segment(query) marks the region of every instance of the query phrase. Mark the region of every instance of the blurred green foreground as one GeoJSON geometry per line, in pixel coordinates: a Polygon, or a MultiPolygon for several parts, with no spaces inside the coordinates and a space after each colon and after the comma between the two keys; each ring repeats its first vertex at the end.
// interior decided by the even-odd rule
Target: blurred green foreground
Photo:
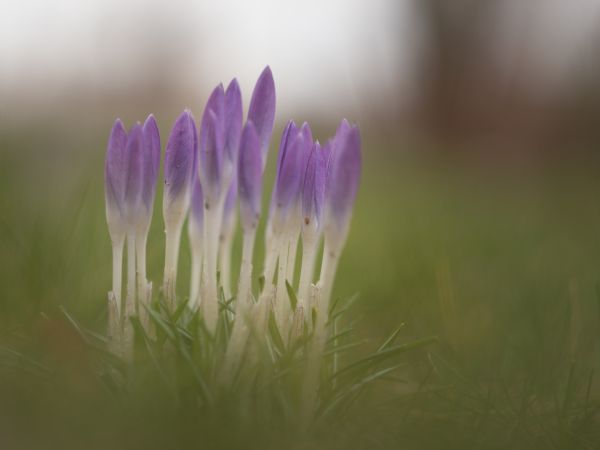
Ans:
{"type": "MultiPolygon", "coordinates": [[[[526,168],[488,163],[475,167],[418,155],[423,150],[363,139],[364,171],[349,240],[340,264],[335,291],[342,299],[359,292],[360,298],[350,315],[365,345],[346,352],[348,360],[378,345],[399,323],[405,322],[398,341],[436,335],[440,341],[403,357],[407,364],[392,375],[365,390],[345,416],[308,436],[272,423],[249,427],[223,414],[198,415],[193,407],[173,400],[166,391],[137,385],[125,395],[114,395],[99,373],[95,359],[60,307],[87,327],[104,332],[106,294],[111,285],[110,246],[104,218],[103,161],[108,124],[67,138],[51,129],[13,130],[0,135],[0,449],[63,448],[261,448],[552,449],[600,449],[600,176],[593,166],[526,168]]],[[[150,280],[160,284],[164,249],[159,186],[148,250],[150,280]]],[[[189,254],[185,237],[180,257],[179,294],[187,293],[189,254]]],[[[159,119],[164,144],[168,121],[159,119]]],[[[274,156],[272,145],[269,177],[270,181],[274,156]]]]}

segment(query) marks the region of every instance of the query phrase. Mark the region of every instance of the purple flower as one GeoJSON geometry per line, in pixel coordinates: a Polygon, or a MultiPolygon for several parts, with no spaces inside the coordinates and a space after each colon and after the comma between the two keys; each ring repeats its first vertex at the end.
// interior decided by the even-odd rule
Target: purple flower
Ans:
{"type": "Polygon", "coordinates": [[[304,174],[306,165],[306,156],[309,152],[312,145],[311,141],[307,140],[309,129],[304,125],[299,131],[292,121],[286,128],[282,137],[274,191],[272,199],[271,210],[272,216],[277,223],[276,228],[282,225],[282,221],[286,221],[289,215],[295,209],[299,197],[301,184],[304,178],[304,174]]]}
{"type": "Polygon", "coordinates": [[[230,83],[225,92],[225,96],[224,100],[225,104],[225,115],[224,119],[225,133],[225,152],[226,156],[235,166],[237,161],[242,125],[243,116],[241,92],[237,80],[233,79],[230,83]]]}
{"type": "Polygon", "coordinates": [[[183,201],[186,209],[189,196],[196,159],[197,147],[197,135],[193,117],[187,109],[179,117],[176,121],[173,127],[166,146],[165,155],[165,180],[164,207],[168,208],[171,203],[183,201]]]}
{"type": "Polygon", "coordinates": [[[268,65],[260,75],[254,88],[249,107],[248,116],[248,120],[253,123],[259,138],[259,142],[263,161],[263,171],[265,163],[274,122],[276,98],[274,82],[271,70],[268,65]]]}
{"type": "Polygon", "coordinates": [[[221,192],[222,186],[222,172],[226,138],[225,133],[224,114],[225,116],[225,93],[222,85],[218,85],[213,91],[206,105],[203,115],[200,129],[199,174],[206,200],[209,204],[216,201],[221,192]]]}
{"type": "Polygon", "coordinates": [[[239,183],[240,208],[242,224],[245,229],[253,229],[257,227],[260,215],[261,205],[262,177],[262,155],[259,138],[253,123],[248,121],[243,130],[241,141],[237,176],[239,183]]]}
{"type": "Polygon", "coordinates": [[[131,224],[136,221],[140,213],[142,198],[142,187],[144,171],[144,140],[142,127],[138,121],[130,130],[127,138],[126,151],[128,162],[127,178],[124,205],[125,205],[127,221],[131,224]]]}
{"type": "Polygon", "coordinates": [[[352,126],[344,119],[339,126],[332,144],[331,154],[327,172],[326,189],[326,221],[335,228],[346,226],[352,211],[359,183],[361,168],[361,145],[360,134],[357,126],[352,126]]]}
{"type": "Polygon", "coordinates": [[[156,190],[156,186],[160,163],[161,149],[160,137],[158,127],[154,116],[150,114],[143,125],[144,145],[143,156],[144,162],[143,171],[142,194],[142,201],[147,213],[151,214],[156,190]]]}
{"type": "Polygon", "coordinates": [[[302,207],[303,221],[305,226],[311,226],[319,230],[322,224],[322,215],[325,190],[327,154],[328,154],[328,144],[322,149],[317,141],[312,147],[312,150],[309,156],[306,169],[302,193],[302,207]]]}
{"type": "Polygon", "coordinates": [[[124,219],[125,211],[125,197],[129,159],[126,151],[127,139],[127,134],[120,119],[117,119],[112,128],[107,147],[105,166],[105,191],[107,218],[110,226],[112,221],[117,226],[117,222],[124,219]]]}

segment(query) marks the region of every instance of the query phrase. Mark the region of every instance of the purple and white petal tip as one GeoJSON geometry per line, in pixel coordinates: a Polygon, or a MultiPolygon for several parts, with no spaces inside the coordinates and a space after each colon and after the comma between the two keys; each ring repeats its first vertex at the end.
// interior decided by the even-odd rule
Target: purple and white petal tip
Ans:
{"type": "Polygon", "coordinates": [[[168,139],[165,151],[165,192],[164,194],[165,202],[170,202],[187,195],[191,188],[191,184],[196,158],[197,134],[193,116],[189,110],[185,110],[178,118],[174,124],[168,139]]]}
{"type": "Polygon", "coordinates": [[[105,165],[105,193],[107,210],[118,211],[122,216],[124,213],[124,203],[126,188],[128,165],[128,161],[126,149],[127,141],[127,133],[121,119],[116,119],[111,130],[107,147],[105,165]]]}
{"type": "Polygon", "coordinates": [[[249,120],[243,129],[240,147],[240,151],[237,176],[240,205],[241,218],[244,229],[255,229],[258,225],[261,207],[262,177],[262,155],[259,137],[253,123],[249,120]]]}
{"type": "Polygon", "coordinates": [[[125,195],[125,207],[127,210],[127,215],[132,221],[135,220],[140,212],[142,189],[144,170],[144,138],[141,124],[138,121],[130,130],[127,138],[126,151],[128,159],[127,181],[125,195]]]}
{"type": "Polygon", "coordinates": [[[352,126],[344,119],[337,130],[333,145],[329,170],[327,176],[326,201],[328,216],[339,223],[347,221],[352,211],[360,179],[361,167],[361,141],[358,126],[352,126]]]}
{"type": "Polygon", "coordinates": [[[267,154],[272,133],[275,115],[276,99],[275,87],[272,72],[268,65],[260,75],[253,90],[248,112],[248,120],[252,121],[258,133],[261,151],[263,155],[263,160],[266,160],[266,154],[267,154]]]}
{"type": "Polygon", "coordinates": [[[232,164],[236,164],[242,128],[243,114],[241,90],[235,77],[230,83],[225,92],[225,117],[224,121],[225,133],[225,146],[226,156],[232,164]]]}
{"type": "Polygon", "coordinates": [[[144,143],[144,169],[142,189],[142,201],[147,211],[151,211],[154,200],[160,164],[161,150],[160,136],[158,127],[154,117],[151,113],[147,118],[143,125],[144,143]]]}
{"type": "Polygon", "coordinates": [[[201,125],[200,138],[199,161],[199,175],[206,201],[209,207],[216,201],[221,193],[222,172],[224,153],[224,125],[218,116],[216,112],[211,109],[207,109],[204,113],[201,125]]]}

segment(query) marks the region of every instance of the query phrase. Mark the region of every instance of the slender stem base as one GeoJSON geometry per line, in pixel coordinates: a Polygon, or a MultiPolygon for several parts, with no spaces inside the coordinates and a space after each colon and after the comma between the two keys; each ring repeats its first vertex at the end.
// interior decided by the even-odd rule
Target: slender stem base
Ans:
{"type": "Polygon", "coordinates": [[[219,299],[217,281],[217,261],[218,243],[223,212],[223,201],[221,200],[215,205],[205,208],[204,245],[205,246],[203,268],[203,281],[202,306],[205,324],[208,330],[212,333],[216,331],[219,309],[219,299]]]}
{"type": "Polygon", "coordinates": [[[167,225],[165,232],[166,236],[165,261],[163,287],[163,292],[167,301],[167,305],[170,310],[174,310],[176,306],[176,281],[178,260],[182,223],[176,223],[178,224],[167,225]]]}
{"type": "Polygon", "coordinates": [[[315,262],[317,250],[317,242],[303,239],[303,248],[301,270],[298,291],[298,298],[299,306],[302,306],[307,313],[309,312],[309,299],[310,285],[313,279],[315,262]]]}
{"type": "Polygon", "coordinates": [[[282,335],[283,335],[287,327],[288,320],[291,313],[291,309],[287,294],[286,283],[287,267],[289,251],[289,238],[287,235],[282,237],[281,241],[283,245],[280,248],[278,261],[279,261],[277,280],[277,285],[275,303],[275,315],[277,324],[282,335]]]}
{"type": "Polygon", "coordinates": [[[131,359],[133,350],[133,327],[129,319],[135,315],[137,302],[136,293],[136,240],[134,232],[129,232],[127,236],[127,296],[124,311],[123,334],[123,349],[125,359],[131,359]]]}
{"type": "Polygon", "coordinates": [[[224,385],[229,385],[233,380],[240,364],[250,331],[250,323],[252,320],[252,306],[254,305],[251,299],[251,289],[252,259],[255,237],[255,230],[244,234],[242,257],[236,306],[236,314],[231,336],[226,352],[221,372],[220,382],[224,385]]]}
{"type": "Polygon", "coordinates": [[[323,352],[325,348],[327,333],[326,327],[328,319],[330,298],[338,262],[338,254],[326,245],[324,251],[320,279],[317,285],[311,285],[311,291],[310,300],[316,309],[317,313],[312,342],[307,358],[306,374],[304,382],[303,393],[304,402],[303,413],[304,424],[305,426],[309,423],[317,403],[317,395],[319,384],[319,375],[323,352]]]}

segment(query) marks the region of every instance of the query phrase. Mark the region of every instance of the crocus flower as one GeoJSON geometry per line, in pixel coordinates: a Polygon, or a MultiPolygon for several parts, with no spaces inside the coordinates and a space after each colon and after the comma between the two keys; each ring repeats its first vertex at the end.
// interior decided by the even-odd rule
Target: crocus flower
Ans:
{"type": "Polygon", "coordinates": [[[225,92],[224,104],[225,148],[225,156],[234,166],[234,172],[237,161],[242,127],[243,116],[241,92],[237,80],[233,79],[228,86],[225,92]]]}
{"type": "Polygon", "coordinates": [[[141,125],[137,122],[131,129],[128,134],[126,147],[126,151],[129,160],[125,196],[125,207],[127,220],[130,227],[135,227],[140,212],[142,200],[141,197],[142,192],[143,170],[143,144],[144,139],[141,125]]]}
{"type": "Polygon", "coordinates": [[[227,193],[237,161],[237,156],[242,125],[242,106],[241,95],[237,81],[233,79],[225,92],[221,83],[214,89],[205,107],[200,130],[200,163],[199,174],[205,196],[205,203],[210,207],[216,207],[218,202],[224,200],[223,196],[227,193]]]}
{"type": "Polygon", "coordinates": [[[111,238],[113,258],[113,282],[111,294],[109,294],[109,303],[113,298],[116,314],[111,315],[113,323],[109,323],[109,329],[111,336],[117,327],[115,323],[120,318],[121,304],[122,278],[122,264],[124,243],[127,230],[127,224],[125,214],[125,197],[129,159],[126,151],[127,139],[127,134],[121,121],[117,119],[112,128],[108,141],[105,164],[105,192],[106,214],[109,232],[111,238]]]}
{"type": "Polygon", "coordinates": [[[164,284],[163,288],[170,306],[174,307],[175,295],[175,287],[181,230],[189,206],[197,156],[197,149],[198,141],[194,120],[190,112],[186,110],[179,116],[174,125],[168,140],[165,152],[165,189],[163,199],[163,213],[165,224],[166,242],[165,261],[164,284]]]}
{"type": "Polygon", "coordinates": [[[330,243],[332,248],[339,252],[344,244],[359,183],[361,167],[361,144],[359,131],[356,126],[352,126],[344,119],[339,126],[334,139],[328,170],[325,194],[325,237],[330,243]]]}
{"type": "Polygon", "coordinates": [[[151,113],[146,120],[142,128],[143,136],[142,163],[141,200],[138,210],[136,222],[136,259],[138,278],[138,295],[141,300],[145,301],[150,295],[150,286],[146,278],[146,246],[148,233],[152,217],[157,180],[159,169],[161,148],[159,131],[154,117],[151,113]]]}
{"type": "Polygon", "coordinates": [[[223,207],[223,213],[219,237],[218,272],[219,270],[221,284],[226,298],[231,298],[231,257],[233,240],[237,223],[237,212],[236,208],[237,202],[237,193],[238,187],[237,180],[237,176],[234,170],[229,189],[226,195],[223,207]]]}
{"type": "Polygon", "coordinates": [[[113,244],[117,241],[122,240],[126,232],[125,205],[125,197],[129,159],[126,151],[127,139],[127,134],[120,119],[117,119],[112,128],[108,143],[105,164],[105,187],[106,213],[109,230],[113,244]]]}
{"type": "Polygon", "coordinates": [[[268,150],[274,122],[276,99],[274,82],[271,70],[268,65],[260,75],[253,91],[248,112],[248,120],[253,123],[259,138],[259,144],[262,156],[262,164],[263,170],[266,163],[266,158],[268,150]]]}
{"type": "Polygon", "coordinates": [[[205,213],[204,241],[207,247],[205,252],[204,267],[205,278],[204,309],[204,316],[205,322],[210,330],[214,331],[218,313],[217,287],[216,282],[218,245],[220,238],[225,198],[230,186],[237,162],[237,156],[241,129],[242,113],[242,104],[240,91],[236,80],[232,80],[226,92],[221,84],[214,89],[208,101],[203,114],[200,131],[199,175],[204,195],[205,213]]]}
{"type": "Polygon", "coordinates": [[[240,209],[242,224],[245,231],[256,229],[260,216],[262,184],[262,156],[259,138],[253,123],[249,120],[245,126],[242,135],[238,167],[240,209]]]}
{"type": "Polygon", "coordinates": [[[307,164],[302,192],[302,247],[303,251],[298,294],[299,306],[305,311],[309,311],[308,299],[310,286],[313,276],[317,250],[322,227],[322,219],[324,202],[327,158],[330,153],[328,144],[322,149],[317,141],[313,146],[307,164]]]}
{"type": "Polygon", "coordinates": [[[189,204],[194,166],[197,156],[197,135],[193,117],[190,111],[186,110],[177,119],[171,131],[165,150],[165,187],[163,203],[163,213],[166,221],[172,221],[177,222],[185,216],[189,204]]]}
{"type": "Polygon", "coordinates": [[[144,147],[143,152],[143,168],[142,191],[142,206],[141,213],[143,225],[149,226],[152,214],[160,162],[161,147],[160,138],[158,127],[154,117],[151,113],[147,118],[143,126],[144,147]]]}
{"type": "Polygon", "coordinates": [[[317,141],[313,146],[308,159],[302,192],[302,202],[303,230],[309,227],[316,230],[320,229],[322,225],[322,217],[324,198],[325,194],[326,168],[328,150],[329,146],[327,145],[322,149],[317,141]]]}
{"type": "Polygon", "coordinates": [[[273,232],[278,233],[282,232],[284,227],[288,226],[288,220],[291,214],[295,210],[299,196],[300,185],[303,178],[305,159],[312,142],[307,140],[307,136],[306,127],[303,126],[299,131],[292,121],[286,129],[282,138],[276,177],[275,185],[272,198],[271,213],[273,232]]]}
{"type": "Polygon", "coordinates": [[[193,185],[190,206],[190,212],[188,220],[188,233],[191,250],[191,254],[192,262],[191,266],[189,308],[194,309],[197,307],[200,284],[203,244],[204,199],[200,182],[196,170],[192,181],[193,185]]]}

